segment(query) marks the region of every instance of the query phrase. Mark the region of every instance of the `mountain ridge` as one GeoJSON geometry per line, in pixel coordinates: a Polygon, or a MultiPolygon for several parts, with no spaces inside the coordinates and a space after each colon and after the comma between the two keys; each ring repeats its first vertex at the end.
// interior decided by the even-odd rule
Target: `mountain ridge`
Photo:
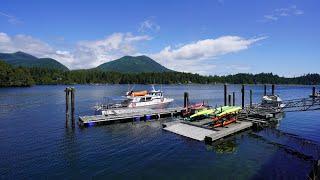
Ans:
{"type": "Polygon", "coordinates": [[[104,71],[109,71],[125,73],[133,73],[154,72],[173,72],[173,70],[171,70],[165,67],[149,57],[144,55],[140,55],[142,56],[124,56],[118,59],[107,62],[100,65],[95,68],[96,69],[104,71]]]}
{"type": "Polygon", "coordinates": [[[39,58],[24,52],[18,51],[14,53],[0,53],[0,60],[2,60],[11,65],[15,67],[25,67],[30,68],[35,67],[53,69],[57,69],[65,71],[67,71],[69,70],[66,66],[54,59],[50,58],[39,58]]]}

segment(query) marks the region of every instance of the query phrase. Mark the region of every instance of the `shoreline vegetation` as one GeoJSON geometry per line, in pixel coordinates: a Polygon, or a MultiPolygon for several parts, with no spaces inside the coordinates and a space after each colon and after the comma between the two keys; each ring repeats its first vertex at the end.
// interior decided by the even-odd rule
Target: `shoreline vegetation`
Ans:
{"type": "Polygon", "coordinates": [[[102,71],[97,69],[75,70],[63,71],[63,70],[33,67],[29,68],[25,67],[14,67],[0,60],[0,87],[28,87],[34,85],[47,85],[70,84],[187,84],[191,83],[202,84],[218,84],[222,83],[237,84],[281,84],[314,85],[320,84],[320,74],[308,74],[296,77],[289,77],[291,78],[277,76],[271,73],[265,73],[253,74],[241,73],[233,75],[219,76],[203,76],[198,74],[179,72],[138,73],[126,73],[102,71]]]}

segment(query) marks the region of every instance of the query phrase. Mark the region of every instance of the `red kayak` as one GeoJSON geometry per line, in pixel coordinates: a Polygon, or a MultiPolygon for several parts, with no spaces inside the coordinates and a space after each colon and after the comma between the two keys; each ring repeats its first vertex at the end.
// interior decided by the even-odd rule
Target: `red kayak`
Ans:
{"type": "Polygon", "coordinates": [[[215,122],[213,127],[222,127],[230,124],[234,122],[236,122],[237,118],[236,117],[232,117],[225,120],[218,121],[220,120],[218,120],[215,122]]]}

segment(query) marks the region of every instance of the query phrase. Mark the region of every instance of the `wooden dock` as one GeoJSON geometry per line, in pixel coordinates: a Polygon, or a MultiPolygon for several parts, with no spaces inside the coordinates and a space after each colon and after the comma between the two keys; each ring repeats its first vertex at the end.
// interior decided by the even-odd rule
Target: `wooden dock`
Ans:
{"type": "Polygon", "coordinates": [[[110,115],[101,115],[83,116],[79,116],[79,124],[82,126],[91,126],[101,124],[109,124],[125,122],[129,122],[145,120],[158,119],[168,117],[179,116],[183,108],[181,107],[178,107],[174,108],[153,109],[147,108],[127,108],[127,110],[124,109],[125,113],[110,115]]]}
{"type": "Polygon", "coordinates": [[[208,143],[212,142],[235,133],[246,129],[251,127],[253,124],[252,122],[240,121],[238,121],[225,127],[220,127],[211,129],[204,127],[199,126],[201,125],[196,124],[186,123],[179,121],[178,122],[174,122],[164,123],[163,125],[163,129],[170,132],[196,140],[200,141],[204,141],[208,143]]]}

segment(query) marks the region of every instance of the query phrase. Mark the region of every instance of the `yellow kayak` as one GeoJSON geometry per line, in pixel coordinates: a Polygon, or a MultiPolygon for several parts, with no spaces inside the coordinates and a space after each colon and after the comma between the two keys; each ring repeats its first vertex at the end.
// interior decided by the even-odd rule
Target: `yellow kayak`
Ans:
{"type": "Polygon", "coordinates": [[[233,107],[232,107],[216,115],[216,117],[220,117],[228,114],[232,114],[233,113],[234,114],[239,113],[242,108],[237,106],[233,107]]]}
{"type": "Polygon", "coordinates": [[[194,118],[199,116],[203,116],[214,115],[225,111],[226,109],[227,111],[229,109],[234,107],[230,106],[222,106],[224,107],[220,107],[213,109],[205,109],[198,112],[190,116],[190,118],[194,118]]]}

